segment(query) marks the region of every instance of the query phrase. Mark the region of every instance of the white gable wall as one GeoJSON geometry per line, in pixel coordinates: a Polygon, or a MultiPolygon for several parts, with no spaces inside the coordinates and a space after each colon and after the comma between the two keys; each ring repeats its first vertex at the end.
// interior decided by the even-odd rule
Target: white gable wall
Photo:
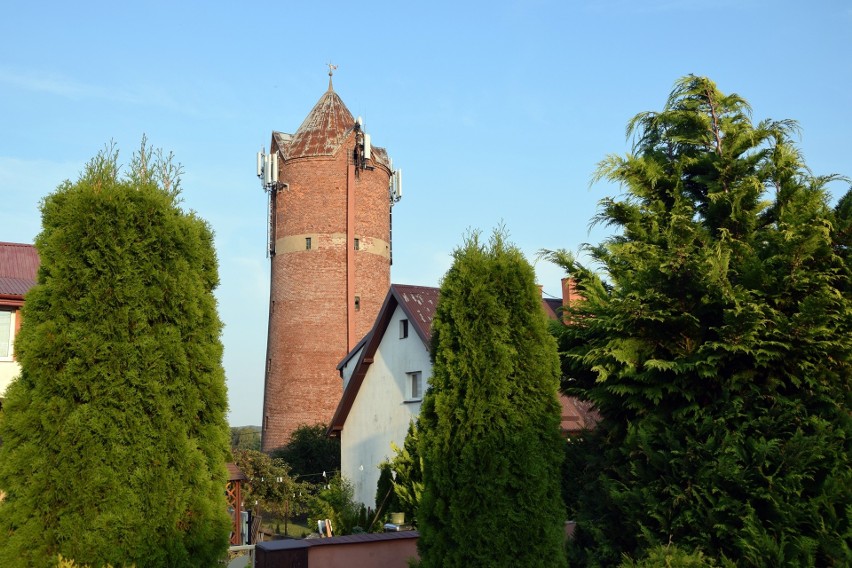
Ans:
{"type": "Polygon", "coordinates": [[[354,500],[375,509],[376,486],[379,476],[378,464],[393,457],[391,442],[402,447],[409,423],[419,415],[421,402],[407,400],[408,386],[408,373],[419,371],[422,375],[422,387],[424,391],[431,376],[431,363],[428,351],[410,321],[408,338],[400,339],[400,320],[406,317],[401,308],[397,307],[376,352],[341,432],[341,467],[343,475],[354,484],[354,500]]]}

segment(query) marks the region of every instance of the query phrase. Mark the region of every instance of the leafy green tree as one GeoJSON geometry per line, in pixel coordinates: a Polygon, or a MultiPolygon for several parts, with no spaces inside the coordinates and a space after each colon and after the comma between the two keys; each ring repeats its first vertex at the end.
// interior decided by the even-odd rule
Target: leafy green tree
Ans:
{"type": "Polygon", "coordinates": [[[662,111],[638,114],[627,128],[635,137],[634,153],[609,157],[600,164],[598,178],[621,183],[625,194],[602,200],[597,221],[616,228],[616,235],[586,251],[605,272],[599,276],[562,250],[549,254],[576,279],[585,301],[577,304],[560,336],[567,391],[592,402],[603,417],[596,430],[577,447],[585,464],[583,489],[568,509],[576,512],[578,527],[571,555],[581,565],[615,565],[624,553],[636,556],[672,542],[721,560],[734,558],[740,566],[850,566],[850,513],[852,509],[850,390],[850,294],[837,230],[842,214],[830,211],[826,187],[836,176],[813,177],[790,140],[797,127],[791,120],[752,122],[750,107],[740,96],[722,94],[711,80],[690,75],[678,81],[662,111]]]}
{"type": "Polygon", "coordinates": [[[261,429],[257,426],[243,426],[239,427],[230,427],[230,444],[232,449],[239,449],[260,451],[261,447],[261,429]]]}
{"type": "Polygon", "coordinates": [[[549,333],[532,267],[516,247],[507,243],[503,231],[496,230],[486,246],[474,232],[454,254],[454,263],[442,281],[441,296],[432,325],[433,375],[421,409],[419,430],[424,489],[417,518],[421,537],[418,544],[424,568],[463,566],[564,566],[564,508],[560,494],[560,465],[564,455],[560,433],[560,406],[557,399],[559,364],[555,341],[549,333]]]}
{"type": "Polygon", "coordinates": [[[41,261],[37,284],[28,294],[16,350],[23,372],[9,387],[0,424],[0,490],[7,494],[0,507],[0,566],[52,566],[59,555],[85,565],[212,566],[228,547],[229,524],[224,493],[228,455],[227,395],[222,364],[221,326],[213,293],[219,279],[212,232],[205,221],[179,207],[179,167],[160,152],[151,152],[144,140],[126,175],[120,175],[117,151],[111,146],[93,158],[75,183],[65,182],[41,203],[42,229],[35,242],[41,261]]]}
{"type": "Polygon", "coordinates": [[[274,458],[257,450],[237,449],[233,453],[235,463],[248,478],[243,490],[243,500],[247,509],[252,509],[256,515],[271,515],[285,520],[285,533],[290,518],[302,514],[306,506],[310,489],[307,483],[297,481],[293,478],[289,465],[280,459],[274,458]]]}
{"type": "Polygon", "coordinates": [[[334,535],[342,535],[351,534],[356,525],[363,530],[364,526],[359,524],[366,515],[366,510],[362,514],[363,505],[354,502],[354,488],[351,482],[338,472],[329,478],[325,484],[317,486],[318,490],[309,501],[308,505],[309,511],[309,524],[313,527],[317,527],[317,521],[326,519],[331,521],[334,535]]]}
{"type": "Polygon", "coordinates": [[[316,481],[317,476],[324,472],[329,476],[340,469],[340,438],[331,438],[326,434],[327,426],[320,424],[314,425],[302,425],[294,431],[288,444],[272,452],[271,456],[283,459],[290,467],[294,476],[307,476],[309,481],[316,481]]]}

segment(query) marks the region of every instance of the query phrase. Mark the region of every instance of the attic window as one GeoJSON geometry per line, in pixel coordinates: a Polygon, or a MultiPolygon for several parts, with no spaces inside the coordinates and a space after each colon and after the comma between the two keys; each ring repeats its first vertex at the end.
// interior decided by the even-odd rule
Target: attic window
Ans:
{"type": "Polygon", "coordinates": [[[403,339],[408,337],[409,323],[410,322],[406,319],[401,319],[400,322],[400,339],[403,339]]]}
{"type": "Polygon", "coordinates": [[[305,240],[305,250],[311,250],[312,246],[312,241],[311,237],[306,237],[305,240]]]}

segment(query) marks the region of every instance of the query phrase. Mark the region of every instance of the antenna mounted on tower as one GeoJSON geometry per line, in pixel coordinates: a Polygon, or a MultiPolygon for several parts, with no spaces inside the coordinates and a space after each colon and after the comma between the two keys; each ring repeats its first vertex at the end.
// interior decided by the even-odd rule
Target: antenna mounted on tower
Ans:
{"type": "Polygon", "coordinates": [[[394,170],[390,178],[390,194],[391,202],[394,203],[398,202],[402,197],[402,168],[394,170]]]}
{"type": "Polygon", "coordinates": [[[257,153],[257,175],[261,180],[263,188],[268,191],[273,188],[277,189],[278,181],[278,152],[265,153],[265,147],[257,153]]]}
{"type": "Polygon", "coordinates": [[[356,176],[359,176],[359,170],[372,170],[376,168],[367,162],[372,159],[372,153],[371,138],[369,134],[364,131],[362,116],[358,116],[355,121],[354,128],[356,135],[356,143],[353,155],[356,167],[356,176]]]}
{"type": "Polygon", "coordinates": [[[276,151],[267,154],[262,146],[262,150],[257,153],[256,168],[257,176],[261,181],[263,189],[269,193],[267,216],[268,220],[267,227],[267,257],[275,254],[275,204],[277,191],[283,188],[287,188],[288,184],[279,184],[278,152],[276,151]]]}

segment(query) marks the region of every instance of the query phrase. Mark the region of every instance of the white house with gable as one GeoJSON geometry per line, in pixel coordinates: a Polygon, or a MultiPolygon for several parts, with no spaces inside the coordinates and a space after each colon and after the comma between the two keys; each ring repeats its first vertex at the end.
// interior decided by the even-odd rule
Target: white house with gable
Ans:
{"type": "Polygon", "coordinates": [[[431,374],[429,347],[431,324],[438,298],[438,288],[401,285],[391,285],[373,328],[341,363],[338,367],[344,382],[344,392],[331,423],[330,434],[341,438],[341,473],[354,484],[356,501],[375,508],[375,492],[380,472],[377,465],[393,457],[391,442],[401,446],[409,425],[419,414],[423,394],[431,374]]]}
{"type": "MultiPolygon", "coordinates": [[[[410,422],[418,418],[423,394],[433,373],[430,355],[431,326],[439,294],[438,288],[393,284],[390,288],[373,328],[338,366],[344,385],[344,391],[331,423],[328,435],[341,437],[341,473],[354,484],[354,500],[375,509],[375,493],[380,472],[377,466],[393,457],[392,443],[402,447],[410,422]]],[[[596,414],[587,404],[571,397],[561,396],[563,436],[595,426],[596,414]]],[[[557,320],[560,307],[578,298],[570,281],[566,279],[562,283],[563,299],[542,299],[542,307],[548,317],[557,320]]]]}

